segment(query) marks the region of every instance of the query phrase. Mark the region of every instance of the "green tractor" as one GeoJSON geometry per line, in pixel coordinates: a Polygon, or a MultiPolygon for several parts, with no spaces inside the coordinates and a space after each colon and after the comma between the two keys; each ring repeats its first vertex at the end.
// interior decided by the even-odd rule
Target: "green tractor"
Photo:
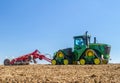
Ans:
{"type": "Polygon", "coordinates": [[[75,36],[74,39],[74,50],[71,49],[73,48],[68,48],[59,50],[55,53],[54,54],[53,58],[51,63],[54,65],[61,65],[76,64],[84,65],[87,64],[97,64],[95,65],[102,64],[107,64],[109,62],[110,56],[110,54],[109,56],[110,52],[111,46],[107,44],[96,43],[96,37],[94,37],[94,41],[92,44],[90,41],[90,35],[86,34],[89,32],[85,31],[87,32],[83,35],[79,36],[75,36]]]}

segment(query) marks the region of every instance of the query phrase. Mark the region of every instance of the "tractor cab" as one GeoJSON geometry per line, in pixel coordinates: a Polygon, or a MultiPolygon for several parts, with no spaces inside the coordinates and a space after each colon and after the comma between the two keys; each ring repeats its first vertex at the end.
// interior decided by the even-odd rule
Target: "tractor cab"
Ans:
{"type": "Polygon", "coordinates": [[[89,46],[90,40],[90,35],[87,35],[87,31],[85,35],[77,36],[74,37],[74,49],[80,49],[84,47],[87,48],[89,46]]]}

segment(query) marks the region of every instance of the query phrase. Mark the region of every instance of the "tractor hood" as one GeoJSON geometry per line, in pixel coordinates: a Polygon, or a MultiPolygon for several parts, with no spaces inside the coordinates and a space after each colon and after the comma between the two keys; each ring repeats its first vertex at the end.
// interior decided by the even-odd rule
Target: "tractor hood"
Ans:
{"type": "Polygon", "coordinates": [[[92,43],[90,45],[89,43],[89,48],[94,49],[98,51],[102,54],[105,55],[109,55],[110,53],[111,46],[107,44],[97,43],[96,44],[92,43]]]}

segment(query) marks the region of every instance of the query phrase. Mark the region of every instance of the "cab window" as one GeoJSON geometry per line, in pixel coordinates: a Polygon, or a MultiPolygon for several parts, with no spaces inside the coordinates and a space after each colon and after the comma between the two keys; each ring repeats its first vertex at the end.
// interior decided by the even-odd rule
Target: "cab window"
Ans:
{"type": "Polygon", "coordinates": [[[75,45],[81,46],[85,45],[84,44],[83,38],[78,38],[76,39],[75,40],[75,45]]]}

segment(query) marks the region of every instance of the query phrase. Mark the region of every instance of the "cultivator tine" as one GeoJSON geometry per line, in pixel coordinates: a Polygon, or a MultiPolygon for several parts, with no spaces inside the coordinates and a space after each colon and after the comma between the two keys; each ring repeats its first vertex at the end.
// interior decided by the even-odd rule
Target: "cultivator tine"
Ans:
{"type": "Polygon", "coordinates": [[[28,61],[31,61],[32,57],[30,56],[28,56],[28,61]]]}
{"type": "Polygon", "coordinates": [[[37,62],[34,58],[33,61],[35,65],[37,62]]]}

